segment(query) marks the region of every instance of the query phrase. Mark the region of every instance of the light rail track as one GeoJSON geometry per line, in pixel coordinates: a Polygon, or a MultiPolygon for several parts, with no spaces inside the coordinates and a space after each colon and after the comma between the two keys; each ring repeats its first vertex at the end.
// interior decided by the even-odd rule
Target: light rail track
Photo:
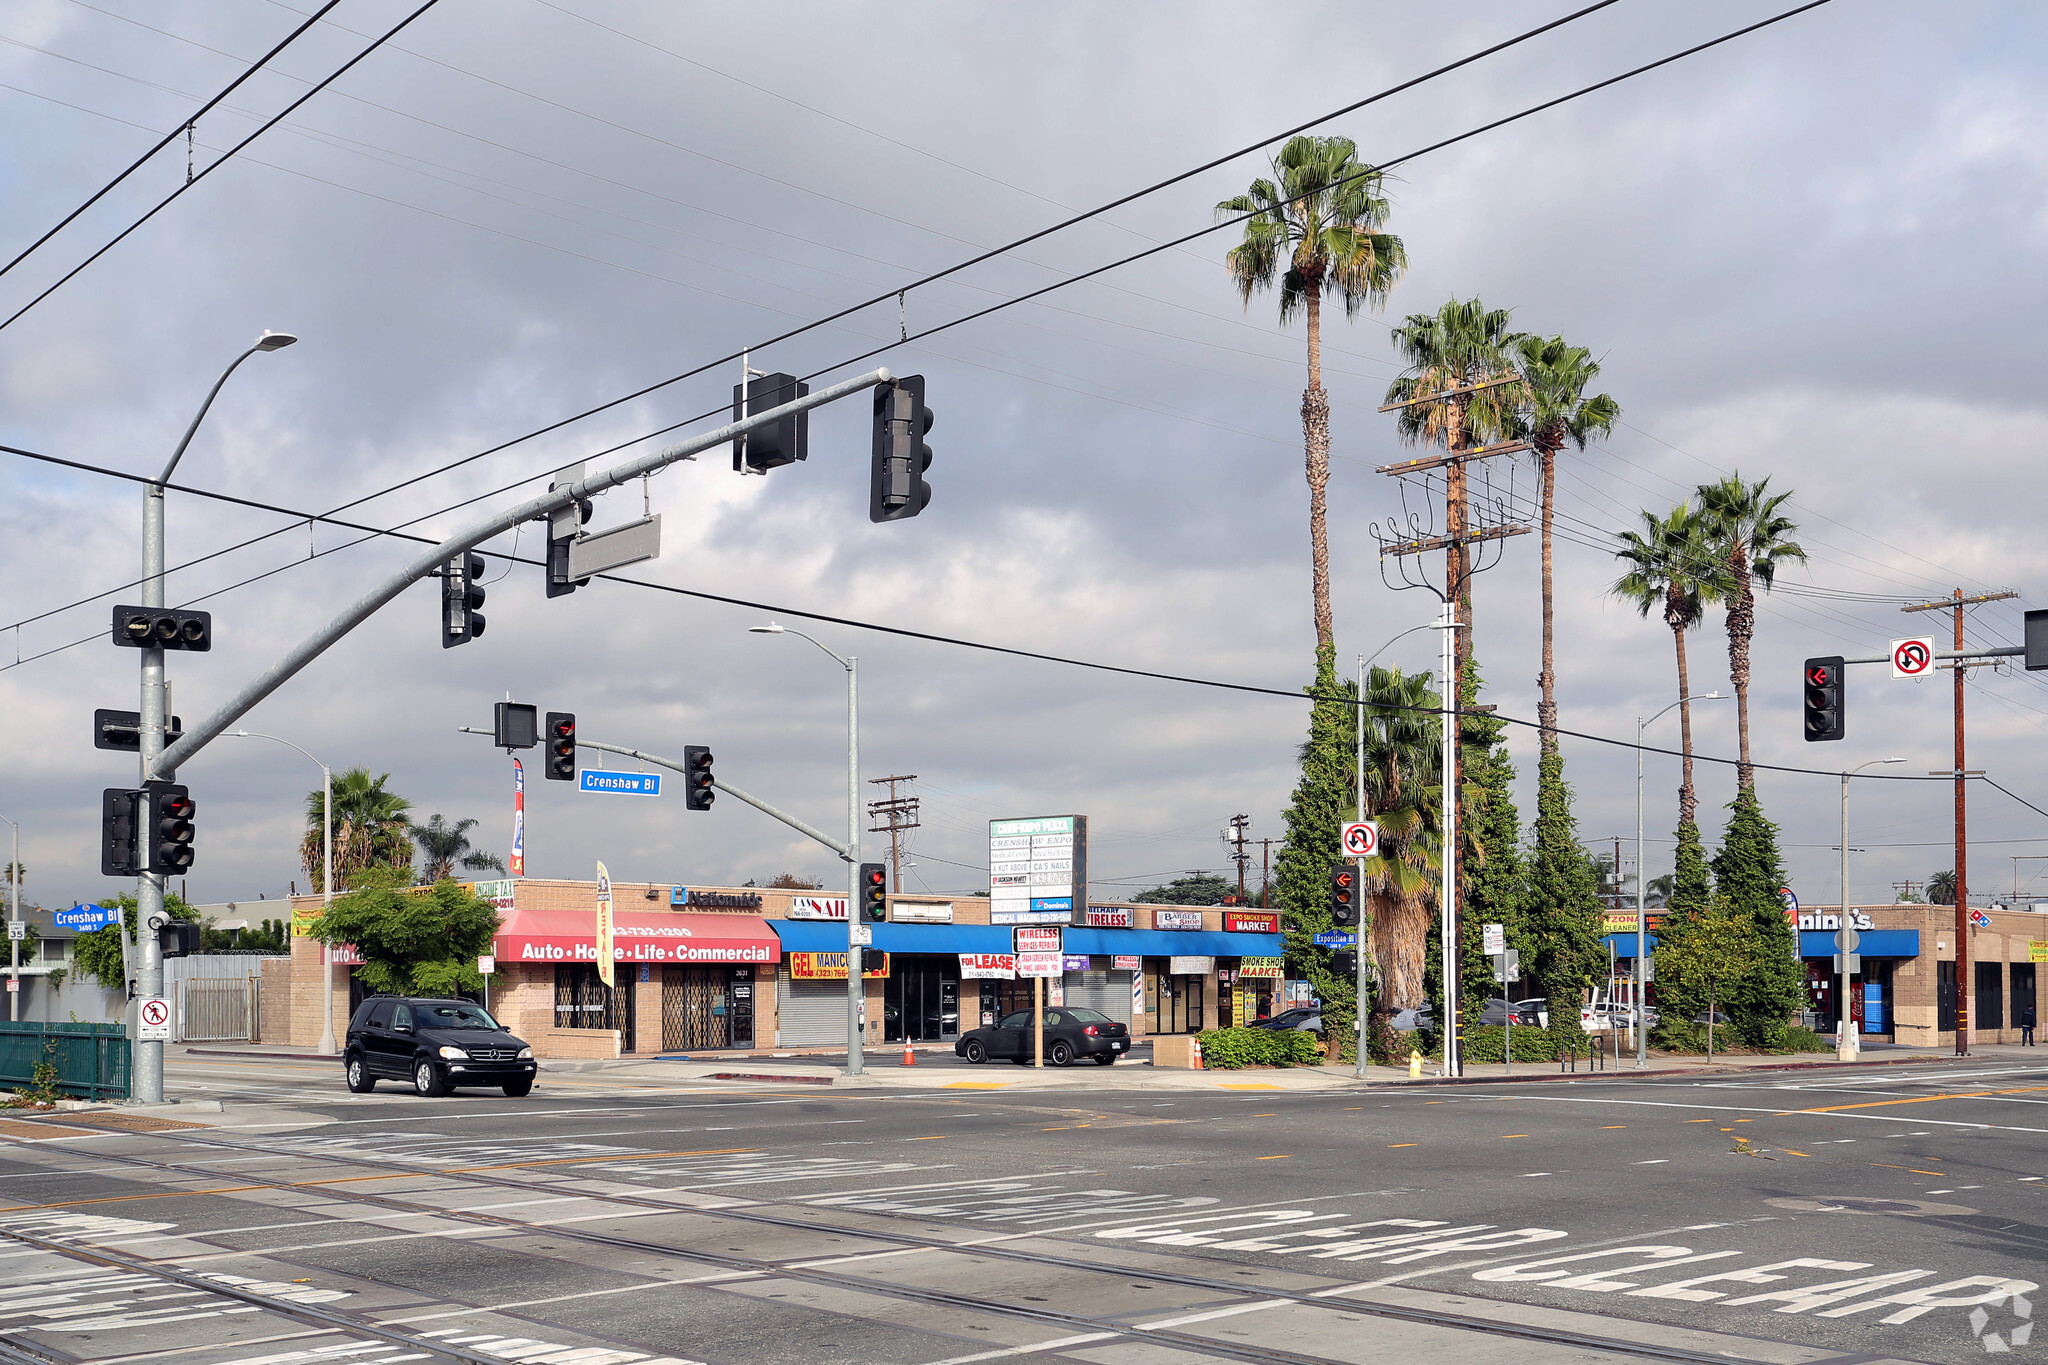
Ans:
{"type": "MultiPolygon", "coordinates": [[[[1268,1288],[1182,1272],[1134,1269],[986,1244],[966,1244],[911,1232],[840,1225],[742,1209],[702,1209],[629,1194],[607,1192],[579,1197],[637,1209],[861,1240],[1066,1271],[1081,1271],[1227,1295],[1245,1301],[1276,1300],[1352,1314],[1528,1342],[1690,1365],[1764,1365],[1738,1356],[1399,1305],[1354,1301],[1329,1291],[1268,1288]]],[[[1197,1334],[1005,1302],[753,1257],[697,1249],[480,1212],[452,1211],[434,1204],[355,1189],[348,1199],[398,1211],[681,1260],[752,1277],[786,1278],[826,1287],[1042,1323],[1076,1333],[1103,1333],[1260,1365],[1328,1365],[1329,1358],[1219,1340],[1197,1334]]],[[[429,1168],[336,1153],[287,1152],[183,1131],[148,1135],[192,1146],[269,1158],[284,1156],[375,1171],[387,1180],[441,1179],[505,1191],[563,1196],[563,1186],[515,1179],[498,1173],[504,1169],[429,1168]]],[[[345,1319],[356,1330],[463,1360],[499,1362],[369,1326],[340,1315],[202,1281],[197,1285],[305,1320],[345,1319]]],[[[103,1250],[83,1251],[0,1227],[0,1236],[102,1261],[138,1273],[178,1276],[141,1259],[103,1250]]],[[[95,1149],[93,1160],[217,1181],[224,1172],[95,1149]]],[[[337,1182],[310,1179],[235,1185],[234,1190],[320,1188],[337,1182]]],[[[631,1159],[617,1153],[580,1158],[548,1158],[549,1167],[631,1159]]],[[[0,1207],[0,1212],[65,1207],[66,1201],[0,1207]]],[[[204,1196],[203,1189],[145,1197],[204,1196]]],[[[897,1216],[878,1212],[862,1216],[887,1219],[897,1216]]]]}

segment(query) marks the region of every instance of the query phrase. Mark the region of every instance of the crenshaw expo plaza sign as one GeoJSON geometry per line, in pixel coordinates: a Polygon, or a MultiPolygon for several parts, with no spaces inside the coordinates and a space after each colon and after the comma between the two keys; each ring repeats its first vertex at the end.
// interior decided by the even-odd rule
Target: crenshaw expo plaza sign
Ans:
{"type": "Polygon", "coordinates": [[[991,924],[1086,924],[1087,866],[1087,816],[1069,815],[990,820],[991,924]]]}

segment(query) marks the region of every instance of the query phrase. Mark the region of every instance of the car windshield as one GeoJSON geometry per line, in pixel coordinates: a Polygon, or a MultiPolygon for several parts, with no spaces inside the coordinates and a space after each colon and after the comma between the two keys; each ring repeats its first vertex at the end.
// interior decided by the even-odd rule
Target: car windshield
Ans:
{"type": "Polygon", "coordinates": [[[499,1031],[500,1025],[481,1007],[472,1004],[452,1003],[421,1004],[414,1008],[418,1026],[441,1029],[499,1031]]]}
{"type": "Polygon", "coordinates": [[[1091,1009],[1075,1007],[1070,1007],[1065,1010],[1066,1018],[1071,1022],[1076,1022],[1085,1024],[1104,1023],[1111,1022],[1107,1016],[1091,1009]]]}

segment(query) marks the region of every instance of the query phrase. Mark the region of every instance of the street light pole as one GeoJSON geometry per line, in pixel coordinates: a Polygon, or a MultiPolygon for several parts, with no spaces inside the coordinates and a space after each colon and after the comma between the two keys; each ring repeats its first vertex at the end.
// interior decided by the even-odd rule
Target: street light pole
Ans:
{"type": "MultiPolygon", "coordinates": [[[[333,897],[332,810],[331,769],[301,747],[279,737],[240,730],[229,733],[236,737],[248,737],[270,740],[292,748],[320,767],[323,775],[323,916],[331,905],[333,897]]],[[[318,1050],[325,1055],[335,1055],[339,1052],[334,1030],[332,964],[332,947],[323,940],[321,945],[322,963],[323,1030],[318,1050]]]]}
{"type": "Polygon", "coordinates": [[[1647,719],[1638,716],[1636,803],[1637,827],[1636,845],[1637,881],[1633,1000],[1631,1016],[1636,1037],[1637,1069],[1647,1069],[1647,1030],[1645,1023],[1646,960],[1647,956],[1644,844],[1643,785],[1643,735],[1646,727],[1674,709],[1691,701],[1723,699],[1723,694],[1713,692],[1696,697],[1683,697],[1647,719]]]}
{"type": "Polygon", "coordinates": [[[771,620],[766,626],[749,627],[750,633],[787,634],[803,637],[842,666],[847,674],[847,709],[848,763],[846,859],[848,867],[847,921],[848,934],[847,965],[848,992],[847,1037],[848,1051],[846,1073],[850,1078],[863,1074],[863,1043],[862,1010],[864,987],[861,965],[862,949],[855,939],[861,893],[859,881],[860,801],[858,734],[858,687],[857,656],[843,657],[802,631],[788,629],[771,620]]]}
{"type": "Polygon", "coordinates": [[[13,924],[20,919],[19,885],[20,875],[19,832],[18,823],[1,816],[12,829],[12,858],[9,868],[9,935],[10,953],[8,999],[10,1022],[18,1020],[19,982],[19,952],[20,940],[14,936],[13,924]]]}
{"type": "MultiPolygon", "coordinates": [[[[217,394],[242,362],[259,351],[276,351],[297,341],[293,335],[267,332],[233,360],[210,389],[158,479],[144,487],[142,606],[156,608],[164,606],[165,544],[164,484],[168,482],[217,394]]],[[[151,643],[140,650],[139,758],[140,780],[145,783],[155,779],[157,763],[165,747],[166,718],[164,652],[160,646],[151,643]]],[[[166,883],[164,874],[142,870],[137,881],[137,932],[140,954],[135,989],[141,999],[155,998],[163,992],[162,948],[151,922],[162,918],[166,883]]],[[[135,1099],[145,1103],[163,1102],[163,1042],[135,1039],[133,1067],[135,1099]]],[[[147,850],[150,840],[138,839],[138,851],[147,850]]]]}
{"type": "MultiPolygon", "coordinates": [[[[1866,762],[1840,774],[1841,835],[1840,840],[1840,884],[1838,931],[1850,929],[1849,852],[1849,797],[1851,775],[1869,766],[1904,762],[1905,758],[1896,756],[1866,762]]],[[[1857,1060],[1860,1050],[1860,1037],[1852,1018],[1850,1003],[1851,975],[1847,950],[1838,954],[1840,964],[1838,1004],[1840,1015],[1837,1030],[1838,1061],[1851,1062],[1857,1060]]],[[[1838,946],[1846,941],[1838,938],[1838,946]]]]}

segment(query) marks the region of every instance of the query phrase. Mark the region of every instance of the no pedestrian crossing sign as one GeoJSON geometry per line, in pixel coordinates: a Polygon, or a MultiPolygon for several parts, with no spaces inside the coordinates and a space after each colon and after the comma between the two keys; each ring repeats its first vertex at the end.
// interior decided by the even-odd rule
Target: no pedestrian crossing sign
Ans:
{"type": "Polygon", "coordinates": [[[1927,676],[1932,670],[1935,657],[1933,637],[1919,637],[1891,641],[1891,671],[1893,678],[1917,678],[1927,676]]]}
{"type": "Polygon", "coordinates": [[[1379,833],[1376,821],[1355,821],[1344,824],[1342,828],[1342,856],[1347,858],[1376,856],[1379,840],[1379,833]]]}
{"type": "Polygon", "coordinates": [[[143,1041],[169,1041],[171,1037],[171,1002],[163,998],[145,998],[140,1002],[138,1014],[139,1025],[138,1038],[143,1041]]]}
{"type": "Polygon", "coordinates": [[[654,773],[621,772],[585,769],[579,773],[579,791],[616,794],[637,794],[655,796],[660,795],[661,775],[654,773]]]}

